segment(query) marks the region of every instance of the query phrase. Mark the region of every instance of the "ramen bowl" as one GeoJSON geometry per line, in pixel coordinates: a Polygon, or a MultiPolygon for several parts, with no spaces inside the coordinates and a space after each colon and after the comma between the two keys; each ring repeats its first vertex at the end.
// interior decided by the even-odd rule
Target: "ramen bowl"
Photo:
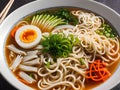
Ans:
{"type": "MultiPolygon", "coordinates": [[[[0,48],[1,53],[0,56],[0,71],[1,73],[8,82],[12,85],[18,89],[25,90],[32,90],[32,88],[24,84],[17,79],[13,74],[9,68],[8,64],[7,63],[5,52],[5,48],[6,42],[8,35],[9,34],[11,30],[18,21],[27,16],[31,14],[37,12],[35,11],[39,11],[51,8],[56,8],[60,7],[65,8],[63,7],[72,8],[78,8],[86,10],[90,12],[96,13],[96,14],[101,16],[113,26],[119,37],[120,33],[119,25],[120,23],[120,18],[119,14],[112,9],[102,4],[95,1],[85,0],[36,0],[38,1],[34,1],[19,8],[10,14],[4,21],[1,25],[0,28],[0,39],[1,43],[0,48]]],[[[108,80],[103,83],[99,85],[92,89],[95,90],[108,90],[112,88],[117,85],[120,81],[120,67],[118,66],[114,73],[108,80]]]]}

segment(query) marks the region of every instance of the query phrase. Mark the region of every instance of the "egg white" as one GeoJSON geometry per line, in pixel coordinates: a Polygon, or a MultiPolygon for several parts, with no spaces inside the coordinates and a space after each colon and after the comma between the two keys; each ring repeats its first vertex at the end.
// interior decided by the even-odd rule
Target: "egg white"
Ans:
{"type": "Polygon", "coordinates": [[[25,49],[29,49],[34,47],[40,42],[42,35],[41,34],[41,30],[37,27],[33,25],[26,25],[21,27],[16,31],[15,36],[15,40],[19,46],[25,49]],[[20,40],[20,36],[21,32],[22,32],[27,29],[32,29],[33,30],[37,33],[37,37],[36,40],[35,40],[32,42],[27,43],[23,42],[20,40]]]}

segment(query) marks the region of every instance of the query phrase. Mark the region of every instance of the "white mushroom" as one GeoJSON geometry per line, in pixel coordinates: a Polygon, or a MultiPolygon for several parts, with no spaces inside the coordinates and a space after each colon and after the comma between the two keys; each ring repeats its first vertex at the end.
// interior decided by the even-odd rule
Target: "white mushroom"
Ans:
{"type": "Polygon", "coordinates": [[[22,55],[26,55],[26,52],[23,51],[17,48],[12,44],[11,44],[7,46],[8,49],[18,54],[22,55]]]}
{"type": "Polygon", "coordinates": [[[27,65],[39,65],[40,64],[39,60],[41,59],[38,58],[30,61],[23,62],[22,64],[27,65]]]}
{"type": "Polygon", "coordinates": [[[39,57],[35,54],[32,54],[24,56],[23,61],[25,61],[23,62],[28,61],[39,57]]]}
{"type": "Polygon", "coordinates": [[[20,70],[31,72],[37,72],[38,70],[38,68],[37,67],[29,66],[24,65],[20,64],[19,67],[20,70]]]}
{"type": "Polygon", "coordinates": [[[10,69],[14,72],[17,68],[21,62],[23,58],[22,56],[18,55],[14,61],[13,62],[11,66],[10,65],[10,69]]]}
{"type": "Polygon", "coordinates": [[[36,50],[40,49],[39,50],[43,49],[43,46],[42,45],[38,45],[33,49],[38,49],[36,50]]]}
{"type": "Polygon", "coordinates": [[[20,71],[19,74],[20,77],[27,82],[31,84],[35,82],[36,80],[29,76],[29,75],[22,71],[20,71]]]}
{"type": "Polygon", "coordinates": [[[38,50],[33,50],[35,51],[28,51],[27,54],[28,55],[36,54],[37,56],[38,50]]]}
{"type": "Polygon", "coordinates": [[[72,29],[76,26],[70,25],[59,25],[61,26],[56,26],[58,27],[54,28],[55,29],[51,31],[54,32],[55,32],[61,29],[65,29],[68,28],[72,29]]]}

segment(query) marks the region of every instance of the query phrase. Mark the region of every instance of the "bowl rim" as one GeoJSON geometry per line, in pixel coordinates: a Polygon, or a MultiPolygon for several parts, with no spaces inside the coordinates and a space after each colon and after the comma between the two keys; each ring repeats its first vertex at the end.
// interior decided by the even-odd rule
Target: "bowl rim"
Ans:
{"type": "MultiPolygon", "coordinates": [[[[120,22],[120,16],[116,11],[105,5],[96,1],[90,0],[72,0],[74,1],[66,0],[48,0],[50,1],[44,0],[37,0],[24,5],[14,11],[9,15],[7,17],[0,26],[0,41],[3,43],[0,45],[0,49],[3,53],[5,47],[4,47],[6,39],[7,36],[10,31],[10,30],[14,25],[16,23],[22,18],[34,12],[47,8],[54,7],[67,6],[74,7],[72,6],[77,7],[92,11],[98,14],[106,19],[114,26],[120,36],[119,24],[120,22]],[[35,6],[34,8],[32,7],[35,6]],[[13,17],[15,18],[12,18],[13,17]]],[[[0,72],[2,75],[10,84],[18,89],[24,90],[23,89],[27,90],[31,90],[33,89],[28,86],[27,86],[19,81],[12,73],[9,69],[6,60],[5,55],[6,54],[2,53],[0,55],[0,72]]],[[[119,78],[120,72],[120,67],[118,67],[114,74],[105,82],[97,87],[93,88],[93,90],[107,90],[112,88],[119,83],[120,83],[120,76],[119,78]],[[110,84],[108,83],[111,82],[110,84]]]]}

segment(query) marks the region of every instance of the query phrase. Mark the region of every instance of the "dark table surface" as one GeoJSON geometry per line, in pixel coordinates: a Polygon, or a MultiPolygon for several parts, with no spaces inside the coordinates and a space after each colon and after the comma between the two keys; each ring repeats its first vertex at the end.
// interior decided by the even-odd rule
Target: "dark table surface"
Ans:
{"type": "MultiPolygon", "coordinates": [[[[94,0],[100,2],[110,7],[116,11],[120,14],[120,0],[94,0]]],[[[0,90],[17,90],[12,86],[5,80],[1,74],[0,75],[0,90]]],[[[23,5],[32,1],[36,1],[34,0],[15,0],[15,1],[8,14],[9,14],[15,10],[16,9],[23,5]]],[[[9,0],[0,0],[0,13],[2,10],[9,0]]],[[[117,85],[117,86],[112,89],[113,90],[120,90],[120,84],[117,85]]]]}

